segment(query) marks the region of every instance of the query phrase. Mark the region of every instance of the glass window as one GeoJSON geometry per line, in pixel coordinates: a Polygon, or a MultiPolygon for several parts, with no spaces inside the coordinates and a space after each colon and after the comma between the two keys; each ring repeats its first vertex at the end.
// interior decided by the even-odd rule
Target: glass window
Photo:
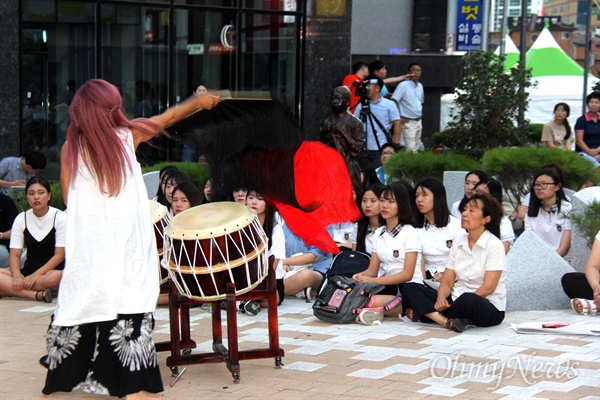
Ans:
{"type": "Polygon", "coordinates": [[[237,7],[240,0],[175,0],[175,4],[183,4],[192,5],[209,6],[232,7],[237,7]]]}
{"type": "Polygon", "coordinates": [[[240,90],[247,90],[270,91],[272,96],[276,98],[293,109],[299,89],[296,78],[297,72],[297,58],[299,42],[297,38],[298,21],[294,17],[278,15],[254,13],[256,14],[246,14],[243,19],[244,25],[240,36],[241,46],[244,50],[241,65],[240,90]]]}
{"type": "MultiPolygon", "coordinates": [[[[244,0],[243,7],[250,9],[265,10],[288,11],[299,11],[299,4],[301,0],[244,0]]],[[[338,3],[345,3],[346,0],[324,0],[331,5],[338,3]]]]}
{"type": "MultiPolygon", "coordinates": [[[[112,83],[120,89],[124,107],[129,117],[150,117],[164,111],[170,102],[168,95],[168,46],[169,12],[167,8],[109,4],[101,7],[101,24],[100,77],[112,83]]],[[[152,164],[168,157],[163,146],[146,146],[140,146],[140,162],[152,164]]]]}
{"type": "Polygon", "coordinates": [[[59,154],[66,137],[66,132],[69,122],[68,107],[79,85],[94,76],[95,56],[93,51],[95,38],[93,16],[90,12],[89,3],[80,1],[38,2],[23,2],[22,12],[23,24],[22,33],[21,86],[24,90],[21,94],[22,107],[22,142],[23,152],[39,150],[47,156],[48,164],[42,175],[51,180],[58,180],[60,168],[59,154]],[[32,9],[39,15],[50,15],[47,3],[52,3],[52,8],[58,10],[54,17],[45,19],[32,18],[32,9]]]}

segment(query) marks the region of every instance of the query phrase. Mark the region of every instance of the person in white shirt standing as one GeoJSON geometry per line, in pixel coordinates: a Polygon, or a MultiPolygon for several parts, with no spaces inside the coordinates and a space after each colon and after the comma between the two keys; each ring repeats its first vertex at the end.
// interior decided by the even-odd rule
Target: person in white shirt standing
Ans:
{"type": "Polygon", "coordinates": [[[424,100],[424,91],[423,86],[419,81],[422,71],[421,66],[415,63],[411,63],[408,68],[411,78],[400,83],[396,88],[391,99],[397,102],[401,118],[402,134],[406,147],[406,151],[417,152],[420,144],[422,131],[422,111],[424,100]]]}

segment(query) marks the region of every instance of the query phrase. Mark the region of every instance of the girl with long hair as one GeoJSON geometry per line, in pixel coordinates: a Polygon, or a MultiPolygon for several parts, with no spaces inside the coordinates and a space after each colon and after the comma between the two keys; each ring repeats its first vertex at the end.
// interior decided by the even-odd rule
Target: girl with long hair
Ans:
{"type": "Polygon", "coordinates": [[[183,182],[178,185],[172,192],[172,200],[171,202],[173,210],[173,214],[176,215],[186,210],[201,204],[201,194],[197,187],[190,182],[183,182]]]}
{"type": "Polygon", "coordinates": [[[533,180],[532,189],[529,205],[525,219],[525,229],[533,231],[563,258],[569,251],[571,244],[571,221],[568,215],[573,207],[564,193],[563,186],[558,173],[552,169],[546,169],[536,173],[533,180]]]}
{"type": "Polygon", "coordinates": [[[171,218],[174,214],[172,200],[172,195],[175,188],[179,185],[185,183],[191,183],[189,176],[183,172],[179,170],[175,170],[170,172],[165,173],[162,181],[160,186],[164,186],[164,190],[163,195],[159,197],[157,201],[166,207],[169,211],[171,218]]]}
{"type": "MultiPolygon", "coordinates": [[[[489,180],[480,182],[475,188],[475,193],[485,193],[490,195],[497,200],[499,204],[502,204],[503,189],[501,183],[493,178],[489,180]]],[[[500,226],[500,238],[502,241],[507,254],[513,242],[514,242],[515,236],[514,230],[511,222],[507,216],[503,215],[500,226]]]]}
{"type": "Polygon", "coordinates": [[[416,184],[414,193],[416,205],[419,211],[415,226],[418,233],[421,245],[422,265],[424,277],[439,282],[443,276],[451,246],[456,237],[465,231],[461,229],[460,221],[450,214],[447,204],[445,187],[441,182],[433,178],[428,178],[416,184]]]}
{"type": "Polygon", "coordinates": [[[159,202],[159,203],[168,207],[168,203],[166,199],[165,190],[166,183],[164,178],[169,174],[178,170],[177,166],[167,165],[160,170],[159,175],[159,183],[156,195],[152,200],[159,202]]]}
{"type": "Polygon", "coordinates": [[[404,299],[412,307],[406,309],[406,316],[415,321],[434,322],[456,332],[462,332],[468,324],[485,327],[498,325],[504,320],[506,301],[505,273],[506,269],[506,258],[501,240],[497,236],[502,215],[501,205],[488,194],[474,194],[466,205],[461,218],[461,225],[467,232],[457,237],[452,246],[442,281],[437,292],[421,284],[407,282],[402,291],[404,299]]]}
{"type": "Polygon", "coordinates": [[[556,104],[553,111],[554,119],[543,126],[541,141],[546,147],[554,147],[568,150],[572,150],[572,130],[567,118],[570,116],[570,108],[568,104],[562,102],[556,104]]]}
{"type": "Polygon", "coordinates": [[[219,102],[219,96],[195,95],[159,115],[146,119],[129,120],[125,114],[119,89],[104,80],[92,79],[78,89],[69,110],[71,120],[61,158],[61,181],[64,201],[68,206],[66,241],[66,265],[61,283],[57,307],[47,334],[48,355],[40,360],[49,369],[43,391],[45,395],[82,388],[86,391],[131,399],[164,398],[153,394],[164,390],[152,335],[154,323],[153,314],[159,292],[156,245],[149,204],[140,166],[135,157],[135,152],[139,144],[154,137],[166,127],[184,118],[200,108],[211,108],[219,102]]]}
{"type": "Polygon", "coordinates": [[[26,182],[25,190],[27,201],[31,209],[19,214],[14,221],[11,233],[9,268],[0,268],[0,295],[22,297],[49,303],[53,301],[52,290],[57,290],[61,279],[65,256],[65,234],[67,217],[65,213],[49,205],[52,197],[50,185],[46,179],[38,176],[34,176],[26,182]],[[21,269],[21,258],[25,247],[27,251],[27,255],[23,269],[21,269]]]}
{"type": "MultiPolygon", "coordinates": [[[[375,296],[374,307],[384,306],[398,297],[403,284],[410,281],[422,283],[421,261],[420,256],[421,248],[417,233],[414,227],[415,222],[411,204],[410,205],[412,194],[407,191],[406,186],[397,181],[384,188],[380,197],[381,209],[381,215],[386,224],[375,230],[370,263],[368,269],[363,272],[353,275],[353,279],[362,282],[378,283],[385,286],[384,290],[375,296]]],[[[359,316],[360,322],[370,325],[382,321],[384,316],[396,317],[402,310],[402,306],[381,312],[363,311],[359,316]]]]}
{"type": "Polygon", "coordinates": [[[374,231],[382,225],[380,210],[380,197],[385,185],[377,183],[366,188],[361,197],[359,208],[363,216],[354,225],[353,233],[351,238],[352,244],[352,250],[360,251],[371,254],[374,231]]]}
{"type": "Polygon", "coordinates": [[[455,217],[460,220],[461,219],[461,215],[465,205],[474,193],[474,189],[476,185],[480,182],[489,180],[488,175],[484,172],[480,170],[474,170],[467,173],[465,177],[464,190],[464,195],[462,199],[454,203],[451,208],[451,214],[455,217]]]}
{"type": "MultiPolygon", "coordinates": [[[[285,258],[285,238],[283,230],[275,221],[275,215],[276,211],[275,207],[265,202],[262,196],[254,190],[248,190],[246,197],[246,205],[256,212],[259,221],[268,238],[269,249],[268,250],[269,257],[274,256],[273,266],[275,270],[277,285],[277,303],[280,305],[284,298],[284,291],[283,278],[284,272],[282,262],[285,258]]],[[[241,312],[251,315],[256,315],[259,311],[261,307],[267,307],[267,299],[260,302],[254,300],[246,301],[240,303],[239,308],[241,312]]]]}

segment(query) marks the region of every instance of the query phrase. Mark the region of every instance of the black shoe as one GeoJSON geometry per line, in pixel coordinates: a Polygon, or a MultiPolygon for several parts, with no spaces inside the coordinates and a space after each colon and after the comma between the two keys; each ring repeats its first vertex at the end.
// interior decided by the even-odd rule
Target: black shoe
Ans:
{"type": "Polygon", "coordinates": [[[258,301],[254,300],[249,300],[251,301],[244,301],[240,303],[239,308],[240,312],[245,313],[243,314],[257,315],[260,310],[260,305],[258,301]]]}
{"type": "Polygon", "coordinates": [[[453,330],[455,332],[460,333],[464,331],[468,323],[468,319],[454,318],[449,318],[446,323],[446,328],[453,330]]]}

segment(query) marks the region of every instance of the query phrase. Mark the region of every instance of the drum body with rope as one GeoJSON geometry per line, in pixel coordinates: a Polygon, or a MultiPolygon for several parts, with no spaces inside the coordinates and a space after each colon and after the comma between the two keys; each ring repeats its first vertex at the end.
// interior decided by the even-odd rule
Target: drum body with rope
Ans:
{"type": "Polygon", "coordinates": [[[180,294],[194,300],[207,301],[225,300],[228,283],[235,283],[236,295],[247,293],[258,285],[268,274],[268,253],[267,237],[254,211],[242,204],[231,202],[214,202],[194,207],[175,216],[165,230],[165,245],[162,263],[163,267],[168,269],[170,278],[175,284],[180,294]]]}
{"type": "MultiPolygon", "coordinates": [[[[170,222],[171,219],[167,207],[155,201],[150,200],[150,206],[151,214],[154,226],[154,232],[156,240],[158,254],[160,260],[163,254],[164,238],[164,231],[170,222]]],[[[167,269],[161,267],[160,262],[159,261],[160,285],[165,284],[168,280],[168,273],[167,269]]]]}

